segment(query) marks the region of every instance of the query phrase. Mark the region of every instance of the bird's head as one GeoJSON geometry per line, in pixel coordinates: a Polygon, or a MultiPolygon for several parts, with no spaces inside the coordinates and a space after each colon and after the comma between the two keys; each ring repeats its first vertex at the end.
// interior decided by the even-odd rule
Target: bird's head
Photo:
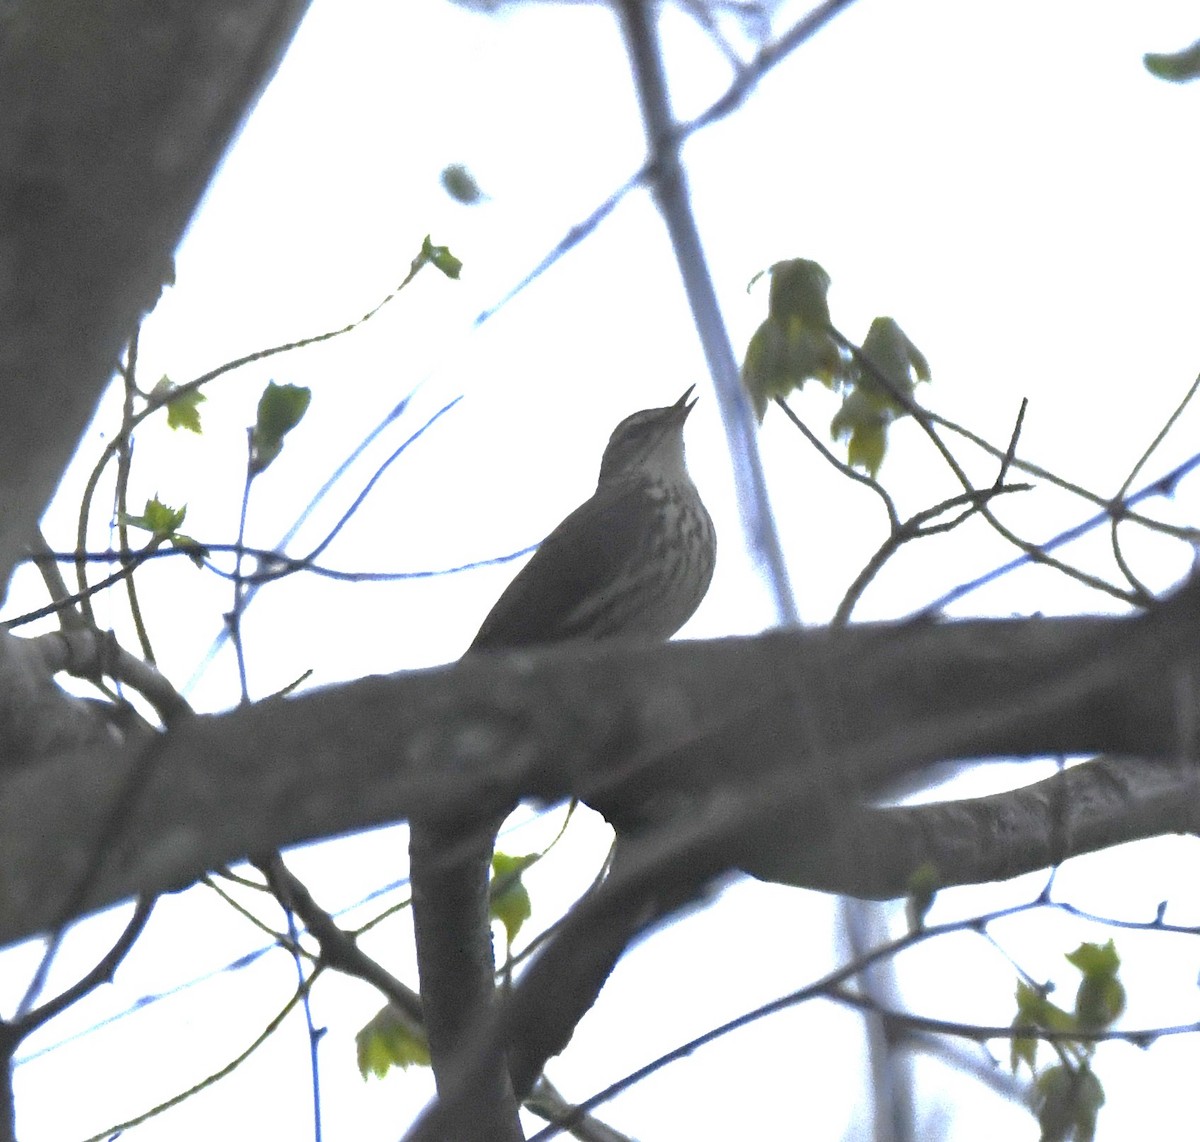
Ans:
{"type": "Polygon", "coordinates": [[[671,406],[643,410],[632,414],[619,423],[611,435],[602,458],[599,480],[600,485],[638,473],[656,474],[666,479],[686,479],[684,459],[683,427],[697,400],[690,399],[694,389],[694,384],[671,406]]]}

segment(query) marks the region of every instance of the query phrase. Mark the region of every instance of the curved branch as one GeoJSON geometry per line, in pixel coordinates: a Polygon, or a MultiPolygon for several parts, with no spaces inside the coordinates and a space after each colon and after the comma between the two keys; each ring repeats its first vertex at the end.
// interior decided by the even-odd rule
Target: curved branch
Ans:
{"type": "Polygon", "coordinates": [[[1176,833],[1200,833],[1200,771],[1189,762],[1104,755],[1031,785],[999,794],[906,807],[847,806],[838,816],[832,842],[819,844],[810,835],[790,846],[790,866],[772,865],[768,878],[808,888],[882,900],[908,895],[918,873],[931,873],[938,888],[1003,880],[1056,865],[1067,859],[1131,841],[1176,833]],[[830,848],[852,846],[855,860],[831,859],[830,848]]]}
{"type": "Polygon", "coordinates": [[[63,992],[9,1024],[7,1029],[18,1038],[23,1037],[52,1019],[104,983],[111,981],[117,969],[129,952],[147,924],[156,901],[156,897],[138,897],[133,912],[120,936],[103,958],[84,976],[63,992]]]}

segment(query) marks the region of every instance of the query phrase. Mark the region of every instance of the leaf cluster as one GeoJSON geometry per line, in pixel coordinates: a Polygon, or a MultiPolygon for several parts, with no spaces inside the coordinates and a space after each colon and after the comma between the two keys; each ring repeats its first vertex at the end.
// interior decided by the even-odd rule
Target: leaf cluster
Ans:
{"type": "Polygon", "coordinates": [[[766,271],[771,277],[767,316],[749,341],[741,375],[760,422],[771,400],[780,400],[812,379],[841,394],[844,401],[830,424],[831,439],[848,441],[848,462],[876,476],[886,451],[888,425],[911,410],[915,383],[932,379],[928,361],[892,317],[875,317],[860,349],[849,344],[832,325],[827,296],[831,278],[817,262],[799,258],[776,263],[766,271]]]}
{"type": "Polygon", "coordinates": [[[1073,1010],[1069,1011],[1049,1001],[1049,989],[1018,980],[1016,995],[1017,1012],[1012,1025],[1016,1032],[1040,1030],[1053,1032],[1058,1061],[1040,1071],[1037,1067],[1038,1037],[1034,1034],[1015,1034],[1011,1044],[1011,1065],[1014,1071],[1025,1064],[1035,1076],[1030,1099],[1041,1128],[1042,1142],[1092,1142],[1098,1114],[1105,1101],[1103,1088],[1091,1065],[1096,1043],[1088,1036],[1107,1029],[1125,1010],[1126,992],[1119,978],[1120,958],[1111,939],[1104,944],[1083,943],[1064,958],[1082,973],[1073,1010]]]}

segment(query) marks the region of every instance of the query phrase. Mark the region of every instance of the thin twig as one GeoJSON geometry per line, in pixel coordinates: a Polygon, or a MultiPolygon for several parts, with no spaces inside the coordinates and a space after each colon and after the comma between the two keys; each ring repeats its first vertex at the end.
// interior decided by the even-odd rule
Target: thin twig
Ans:
{"type": "Polygon", "coordinates": [[[146,926],[156,901],[156,897],[138,897],[130,918],[120,936],[108,952],[86,975],[54,998],[35,1008],[8,1024],[8,1031],[22,1038],[55,1017],[101,985],[110,981],[146,926]]]}
{"type": "MultiPolygon", "coordinates": [[[[1014,456],[1011,462],[1012,467],[1043,480],[1099,507],[1111,514],[1113,503],[1111,499],[1090,491],[1034,463],[1014,456]]],[[[1152,493],[1148,489],[1127,499],[1122,508],[1123,518],[1170,537],[1193,543],[1200,542],[1200,529],[1193,527],[1178,527],[1140,515],[1129,510],[1130,506],[1152,493]]],[[[990,442],[962,426],[926,408],[925,412],[931,422],[962,437],[996,458],[1003,460],[1005,453],[990,442]]],[[[1200,462],[1200,456],[1177,467],[1169,476],[1173,480],[1179,478],[1200,462]]],[[[1161,479],[1146,487],[1153,489],[1160,483],[1161,479]]]]}
{"type": "MultiPolygon", "coordinates": [[[[102,450],[85,484],[76,531],[76,546],[81,551],[86,549],[91,505],[99,482],[108,464],[124,446],[132,433],[142,421],[173,401],[245,366],[282,354],[295,351],[351,333],[375,316],[409,284],[426,263],[414,267],[395,289],[359,318],[339,328],[253,352],[229,361],[202,375],[178,386],[156,398],[147,400],[146,407],[123,423],[119,432],[102,450]]],[[[79,601],[86,607],[86,600],[94,592],[88,591],[83,568],[79,566],[80,588],[79,601]]]]}
{"type": "MultiPolygon", "coordinates": [[[[938,433],[934,423],[927,411],[899,386],[854,343],[830,325],[830,332],[834,338],[890,397],[914,418],[965,491],[974,491],[974,485],[938,433]]],[[[998,519],[987,505],[983,504],[980,509],[982,516],[997,533],[1035,562],[1043,564],[1087,586],[1133,605],[1138,603],[1136,596],[1096,576],[1058,560],[1048,554],[1044,548],[1022,539],[998,519]]]]}
{"type": "Polygon", "coordinates": [[[888,518],[889,530],[893,532],[899,529],[901,525],[898,513],[891,496],[878,481],[837,457],[808,427],[782,397],[776,397],[775,401],[789,419],[826,461],[838,470],[845,477],[861,484],[876,494],[881,500],[888,518]]]}
{"type": "MultiPolygon", "coordinates": [[[[121,429],[117,437],[121,444],[118,453],[118,465],[116,485],[116,523],[121,552],[126,555],[130,552],[128,514],[128,492],[132,463],[133,443],[131,434],[124,429],[134,417],[134,398],[137,393],[136,379],[139,339],[139,330],[135,330],[130,340],[125,363],[121,370],[124,392],[121,429]]],[[[142,613],[134,576],[131,571],[124,579],[131,617],[144,660],[152,664],[156,661],[142,613]]],[[[87,584],[80,582],[81,589],[87,584]]]]}
{"type": "Polygon", "coordinates": [[[1022,431],[1024,420],[1028,406],[1028,397],[1022,397],[1017,416],[1008,446],[1002,458],[1000,468],[995,481],[995,487],[1002,485],[1015,459],[1017,445],[1022,431]]]}
{"type": "Polygon", "coordinates": [[[110,1126],[88,1138],[84,1142],[104,1142],[177,1106],[231,1074],[268,1040],[290,1013],[299,1003],[303,995],[311,989],[321,971],[319,964],[303,987],[296,992],[249,1046],[226,1064],[197,1083],[136,1117],[110,1126]]]}
{"type": "Polygon", "coordinates": [[[1030,485],[1022,484],[965,492],[924,510],[911,517],[893,531],[867,562],[845,593],[831,621],[833,627],[848,624],[853,609],[866,589],[889,559],[906,543],[912,540],[951,530],[982,510],[983,502],[1002,494],[1030,490],[1030,485]],[[934,518],[964,504],[969,505],[964,512],[941,524],[930,524],[934,518]]]}
{"type": "MultiPolygon", "coordinates": [[[[1200,388],[1200,374],[1198,374],[1177,406],[1125,478],[1112,500],[1114,507],[1123,503],[1130,487],[1139,473],[1177,422],[1200,388]]],[[[1119,526],[1124,516],[1123,512],[1112,510],[1111,543],[1114,556],[1119,568],[1133,588],[1149,603],[1153,598],[1153,594],[1133,572],[1124,554],[1119,536],[1119,526]]]]}

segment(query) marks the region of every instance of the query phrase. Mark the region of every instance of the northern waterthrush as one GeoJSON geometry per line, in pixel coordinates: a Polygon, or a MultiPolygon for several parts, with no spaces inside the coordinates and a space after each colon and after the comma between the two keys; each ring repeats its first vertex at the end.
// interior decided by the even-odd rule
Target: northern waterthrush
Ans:
{"type": "Polygon", "coordinates": [[[556,527],[494,605],[471,645],[472,652],[622,636],[662,641],[672,636],[694,612],[708,589],[714,568],[716,543],[711,519],[684,464],[683,428],[694,404],[690,387],[674,405],[635,412],[616,427],[604,452],[596,492],[556,527]]]}

